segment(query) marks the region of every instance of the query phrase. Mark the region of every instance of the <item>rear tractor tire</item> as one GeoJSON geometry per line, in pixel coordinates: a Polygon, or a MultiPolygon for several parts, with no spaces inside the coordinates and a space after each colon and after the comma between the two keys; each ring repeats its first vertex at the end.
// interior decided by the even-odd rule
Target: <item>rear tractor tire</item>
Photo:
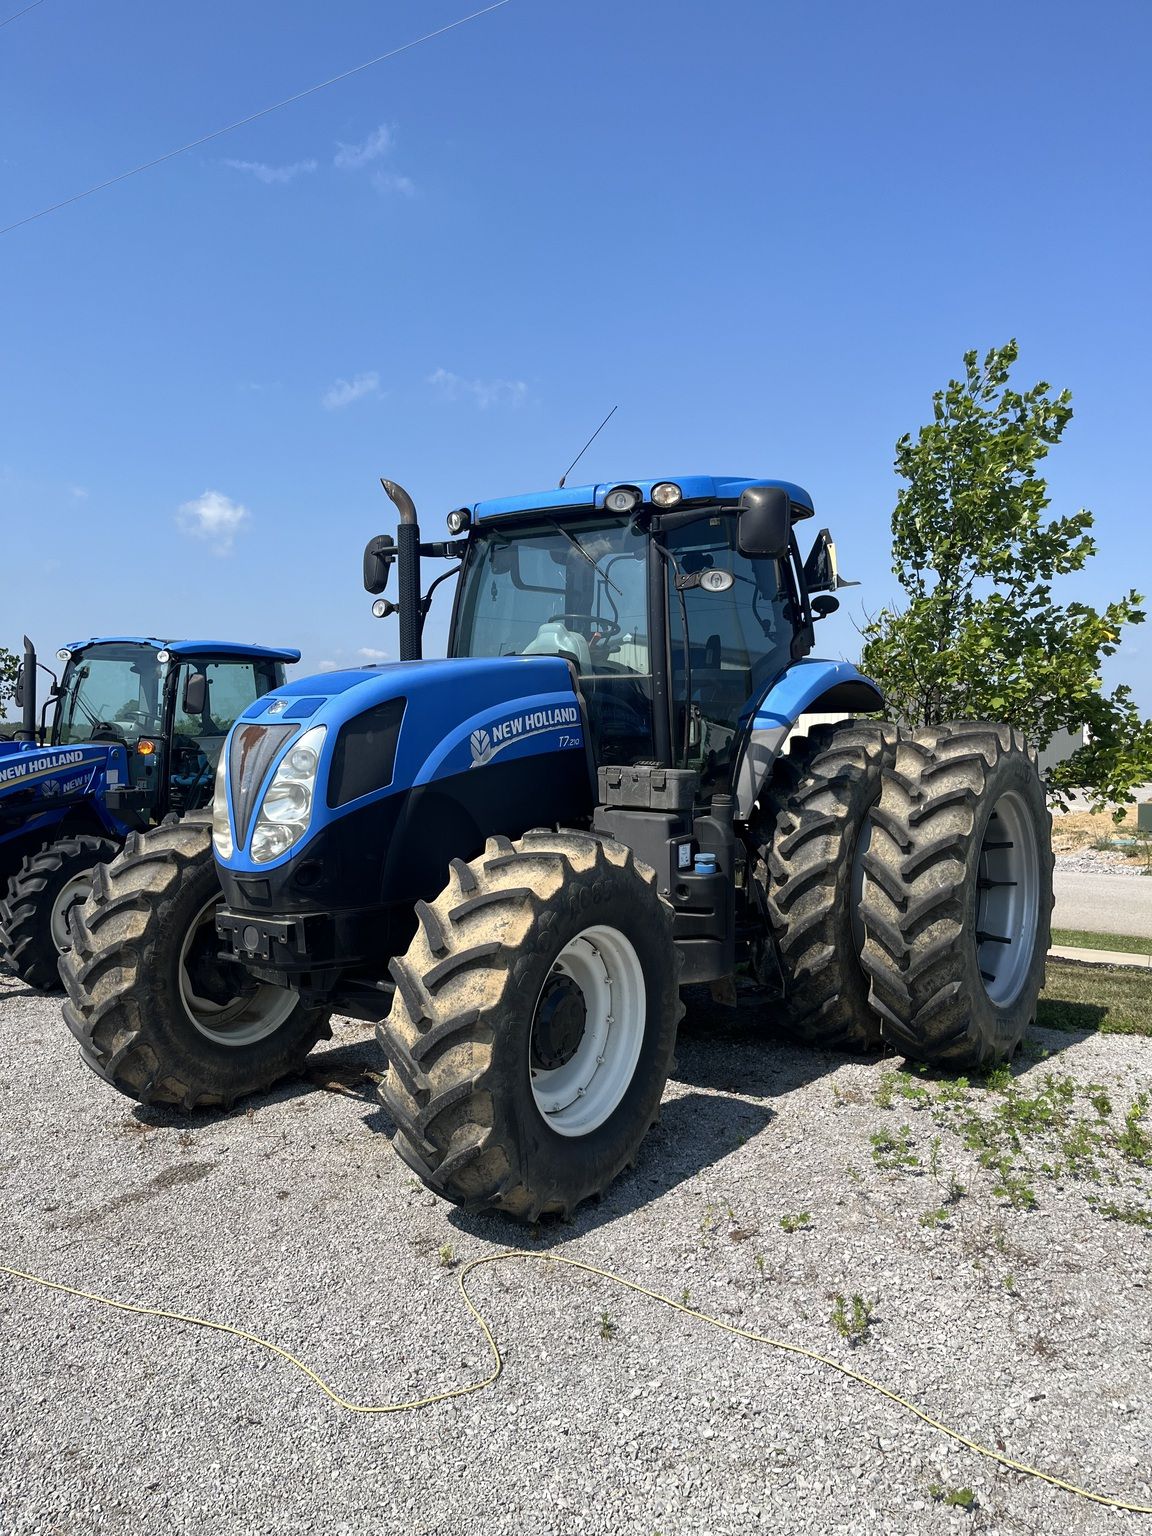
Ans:
{"type": "Polygon", "coordinates": [[[823,1049],[865,1051],[881,1046],[881,1020],[870,1005],[868,981],[858,961],[864,933],[858,920],[863,858],[868,839],[870,810],[880,798],[883,770],[895,761],[896,727],[872,720],[853,719],[813,728],[806,737],[797,738],[778,761],[770,788],[761,799],[761,818],[766,830],[756,873],[765,897],[785,988],[781,1025],[796,1039],[823,1049]]]}
{"type": "Polygon", "coordinates": [[[911,1059],[959,1070],[978,1069],[1011,1055],[1034,1017],[1044,978],[1053,900],[1051,822],[1035,758],[1023,737],[1006,725],[964,722],[921,730],[900,742],[873,815],[861,910],[866,937],[862,957],[884,1038],[911,1059]]]}
{"type": "Polygon", "coordinates": [[[8,882],[6,894],[0,905],[0,961],[4,961],[27,986],[50,991],[60,987],[58,959],[72,944],[72,919],[90,894],[97,867],[115,858],[120,844],[108,839],[82,834],[48,843],[25,859],[8,882]]]}
{"type": "Polygon", "coordinates": [[[418,930],[406,955],[390,964],[397,988],[389,1015],[376,1029],[390,1069],[379,1095],[396,1128],[394,1144],[401,1157],[437,1195],[472,1209],[493,1209],[529,1222],[548,1212],[566,1217],[581,1201],[601,1193],[635,1158],[641,1141],[657,1117],[682,1011],[678,990],[679,954],[673,945],[671,908],[658,896],[654,872],[618,843],[575,832],[533,831],[517,842],[490,838],[483,855],[470,864],[454,859],[447,888],[432,904],[417,903],[418,930]]]}
{"type": "Polygon", "coordinates": [[[327,1011],[304,1007],[293,992],[256,981],[239,965],[219,958],[214,914],[222,896],[212,854],[209,821],[197,815],[132,837],[119,857],[99,871],[90,898],[74,922],[74,948],[59,960],[68,995],[63,1013],[88,1065],[121,1092],[146,1104],[228,1108],[240,1096],[262,1091],[300,1069],[317,1040],[331,1037],[327,1011]]]}

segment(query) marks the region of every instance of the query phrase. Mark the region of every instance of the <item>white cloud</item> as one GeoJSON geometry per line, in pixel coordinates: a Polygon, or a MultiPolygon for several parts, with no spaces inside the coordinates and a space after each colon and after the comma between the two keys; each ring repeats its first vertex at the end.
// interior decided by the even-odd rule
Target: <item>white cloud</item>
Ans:
{"type": "Polygon", "coordinates": [[[322,397],[322,403],[325,409],[331,410],[341,409],[364,397],[379,394],[379,374],[373,371],[359,374],[350,380],[339,379],[327,389],[322,397]]]}
{"type": "Polygon", "coordinates": [[[471,398],[480,409],[485,410],[498,405],[518,406],[527,398],[528,386],[524,381],[493,379],[468,379],[442,368],[438,368],[426,379],[445,399],[452,400],[471,398]]]}
{"type": "Polygon", "coordinates": [[[369,662],[386,660],[389,652],[369,647],[360,647],[357,652],[358,656],[369,662]]]}
{"type": "Polygon", "coordinates": [[[223,162],[227,167],[241,172],[250,174],[266,185],[287,184],[300,175],[316,171],[318,164],[316,159],[310,158],[293,163],[277,166],[270,165],[262,162],[228,159],[223,162]]]}
{"type": "Polygon", "coordinates": [[[372,178],[372,184],[380,192],[386,194],[394,193],[409,198],[415,195],[415,184],[409,177],[389,172],[380,171],[375,173],[372,178]]]}
{"type": "Polygon", "coordinates": [[[188,535],[208,541],[214,553],[222,555],[230,554],[236,534],[250,518],[249,509],[217,491],[207,489],[200,497],[181,506],[177,514],[177,521],[182,531],[188,535]]]}
{"type": "Polygon", "coordinates": [[[87,499],[89,495],[88,488],[78,485],[74,485],[70,487],[70,493],[73,498],[81,501],[87,499]]]}
{"type": "Polygon", "coordinates": [[[388,153],[392,147],[394,141],[392,131],[385,125],[381,125],[358,144],[345,144],[339,141],[333,163],[336,167],[344,169],[358,169],[388,153]]]}

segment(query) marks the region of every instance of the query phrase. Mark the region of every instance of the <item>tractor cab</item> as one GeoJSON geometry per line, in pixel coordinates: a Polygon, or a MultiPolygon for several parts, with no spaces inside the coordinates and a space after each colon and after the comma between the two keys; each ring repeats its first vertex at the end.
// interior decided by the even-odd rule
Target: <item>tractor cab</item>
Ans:
{"type": "Polygon", "coordinates": [[[284,682],[284,664],[298,660],[299,652],[224,642],[165,642],[159,639],[124,637],[77,642],[56,653],[65,666],[57,691],[51,745],[60,747],[102,742],[123,745],[127,756],[127,783],[113,793],[113,811],[129,824],[148,824],[173,811],[181,815],[208,805],[223,741],[236,718],[254,701],[284,682]]]}
{"type": "Polygon", "coordinates": [[[453,656],[559,655],[571,662],[586,704],[597,766],[657,763],[696,772],[702,798],[731,778],[740,719],[749,702],[811,646],[811,616],[790,530],[793,519],[813,516],[807,493],[784,482],[727,482],[696,478],[631,486],[592,486],[542,497],[483,502],[451,516],[469,531],[449,649],[453,656]]]}

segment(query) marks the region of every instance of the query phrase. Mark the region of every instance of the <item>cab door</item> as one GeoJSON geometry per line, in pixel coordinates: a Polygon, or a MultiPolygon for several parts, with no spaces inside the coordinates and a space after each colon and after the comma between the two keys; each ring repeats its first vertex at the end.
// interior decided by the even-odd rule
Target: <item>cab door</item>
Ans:
{"type": "Polygon", "coordinates": [[[230,727],[249,705],[284,681],[283,667],[275,663],[237,659],[204,658],[182,658],[176,673],[171,720],[168,789],[168,808],[181,815],[204,808],[211,802],[217,766],[230,727]]]}

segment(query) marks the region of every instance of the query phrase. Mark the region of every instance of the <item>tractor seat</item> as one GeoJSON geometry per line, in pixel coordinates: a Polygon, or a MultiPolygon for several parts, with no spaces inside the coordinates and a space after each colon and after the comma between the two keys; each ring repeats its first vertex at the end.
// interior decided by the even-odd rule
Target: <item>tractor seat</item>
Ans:
{"type": "Polygon", "coordinates": [[[523,650],[521,654],[544,654],[561,656],[573,662],[580,673],[588,673],[591,669],[591,655],[587,638],[570,629],[560,620],[552,620],[541,625],[536,636],[523,650]]]}

